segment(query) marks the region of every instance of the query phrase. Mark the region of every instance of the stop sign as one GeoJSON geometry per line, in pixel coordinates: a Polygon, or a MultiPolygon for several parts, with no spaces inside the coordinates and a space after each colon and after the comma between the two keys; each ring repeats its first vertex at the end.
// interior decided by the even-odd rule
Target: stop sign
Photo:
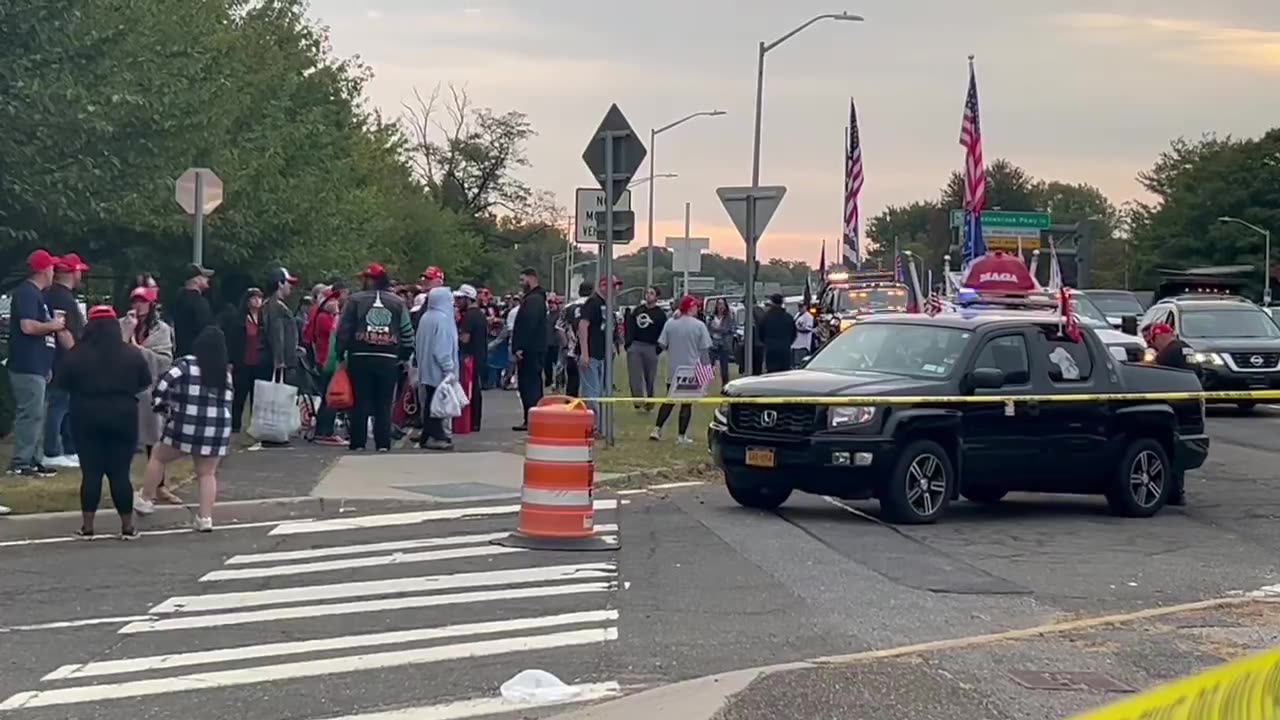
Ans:
{"type": "Polygon", "coordinates": [[[212,170],[205,168],[190,168],[180,176],[176,182],[175,191],[175,199],[187,214],[194,215],[196,211],[197,177],[200,178],[203,214],[209,214],[223,203],[223,184],[221,180],[212,170]]]}

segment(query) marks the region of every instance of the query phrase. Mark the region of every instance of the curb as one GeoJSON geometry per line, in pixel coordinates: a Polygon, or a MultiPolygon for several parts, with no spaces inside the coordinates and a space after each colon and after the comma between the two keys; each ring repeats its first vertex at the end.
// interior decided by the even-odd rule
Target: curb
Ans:
{"type": "MultiPolygon", "coordinates": [[[[28,513],[8,515],[0,519],[0,527],[7,525],[31,522],[52,521],[61,521],[80,518],[81,512],[76,510],[39,513],[28,513]]],[[[323,502],[323,498],[304,496],[299,497],[271,498],[218,502],[216,507],[223,508],[233,508],[237,506],[252,506],[256,507],[261,505],[278,504],[303,503],[308,501],[323,502]]],[[[152,517],[160,516],[179,510],[188,510],[194,503],[179,505],[156,505],[156,512],[152,517]]],[[[102,513],[107,514],[108,510],[103,509],[102,513]]]]}

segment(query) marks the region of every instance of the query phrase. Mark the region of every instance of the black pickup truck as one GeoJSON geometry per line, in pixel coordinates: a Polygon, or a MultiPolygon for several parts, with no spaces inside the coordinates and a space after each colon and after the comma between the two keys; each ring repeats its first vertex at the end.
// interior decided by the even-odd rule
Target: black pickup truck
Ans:
{"type": "Polygon", "coordinates": [[[1057,322],[1044,316],[945,314],[934,317],[904,314],[868,318],[833,339],[800,370],[733,381],[725,389],[726,402],[718,408],[709,429],[709,446],[734,499],[746,507],[776,509],[796,490],[849,499],[878,498],[884,518],[899,523],[929,523],[941,517],[954,499],[994,503],[1011,491],[1104,495],[1115,514],[1133,517],[1150,517],[1180,492],[1183,472],[1202,466],[1209,448],[1202,401],[1091,400],[1048,402],[932,403],[927,397],[1035,396],[1197,392],[1202,388],[1194,372],[1119,362],[1089,328],[1083,326],[1079,343],[1064,337],[1057,322]],[[788,403],[787,397],[919,397],[906,405],[842,406],[788,403]]]}

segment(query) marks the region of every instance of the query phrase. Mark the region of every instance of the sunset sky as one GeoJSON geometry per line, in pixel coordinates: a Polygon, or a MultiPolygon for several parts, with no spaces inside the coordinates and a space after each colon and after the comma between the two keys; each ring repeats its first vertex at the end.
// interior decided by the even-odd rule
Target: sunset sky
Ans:
{"type": "MultiPolygon", "coordinates": [[[[680,175],[657,183],[655,238],[683,234],[683,203],[692,202],[693,234],[712,237],[712,250],[741,256],[743,244],[715,196],[716,186],[749,184],[756,48],[818,13],[846,11],[866,16],[866,23],[820,23],[768,54],[765,85],[762,184],[788,185],[788,194],[761,243],[760,255],[816,261],[822,237],[833,251],[840,232],[844,133],[850,96],[857,99],[866,175],[861,207],[865,218],[890,205],[934,196],[963,156],[957,142],[969,53],[976,54],[986,157],[1007,157],[1041,178],[1097,184],[1116,203],[1142,195],[1134,179],[1174,137],[1208,131],[1253,136],[1280,122],[1280,15],[1275,0],[1226,0],[1213,4],[1183,0],[1072,0],[871,1],[659,0],[630,4],[570,0],[314,0],[312,15],[331,27],[334,53],[360,56],[375,72],[369,101],[394,115],[416,87],[427,94],[437,83],[465,84],[476,104],[527,113],[538,134],[527,149],[533,165],[522,174],[531,185],[556,192],[561,204],[572,209],[574,188],[592,183],[579,156],[610,103],[617,102],[647,142],[649,130],[699,110],[724,109],[727,116],[697,119],[659,137],[656,170],[680,175]]],[[[643,242],[647,189],[635,191],[638,245],[643,242]]]]}

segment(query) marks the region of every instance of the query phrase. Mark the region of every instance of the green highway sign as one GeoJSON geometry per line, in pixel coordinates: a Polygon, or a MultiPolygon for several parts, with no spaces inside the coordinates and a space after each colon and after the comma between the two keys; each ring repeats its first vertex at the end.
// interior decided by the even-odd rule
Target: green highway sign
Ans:
{"type": "MultiPolygon", "coordinates": [[[[984,229],[989,228],[1033,230],[1041,230],[1048,229],[1051,223],[1049,214],[1041,212],[1017,212],[989,210],[982,212],[982,222],[984,229]]],[[[950,223],[952,228],[959,228],[964,226],[964,211],[959,209],[953,209],[950,215],[950,223]]]]}

